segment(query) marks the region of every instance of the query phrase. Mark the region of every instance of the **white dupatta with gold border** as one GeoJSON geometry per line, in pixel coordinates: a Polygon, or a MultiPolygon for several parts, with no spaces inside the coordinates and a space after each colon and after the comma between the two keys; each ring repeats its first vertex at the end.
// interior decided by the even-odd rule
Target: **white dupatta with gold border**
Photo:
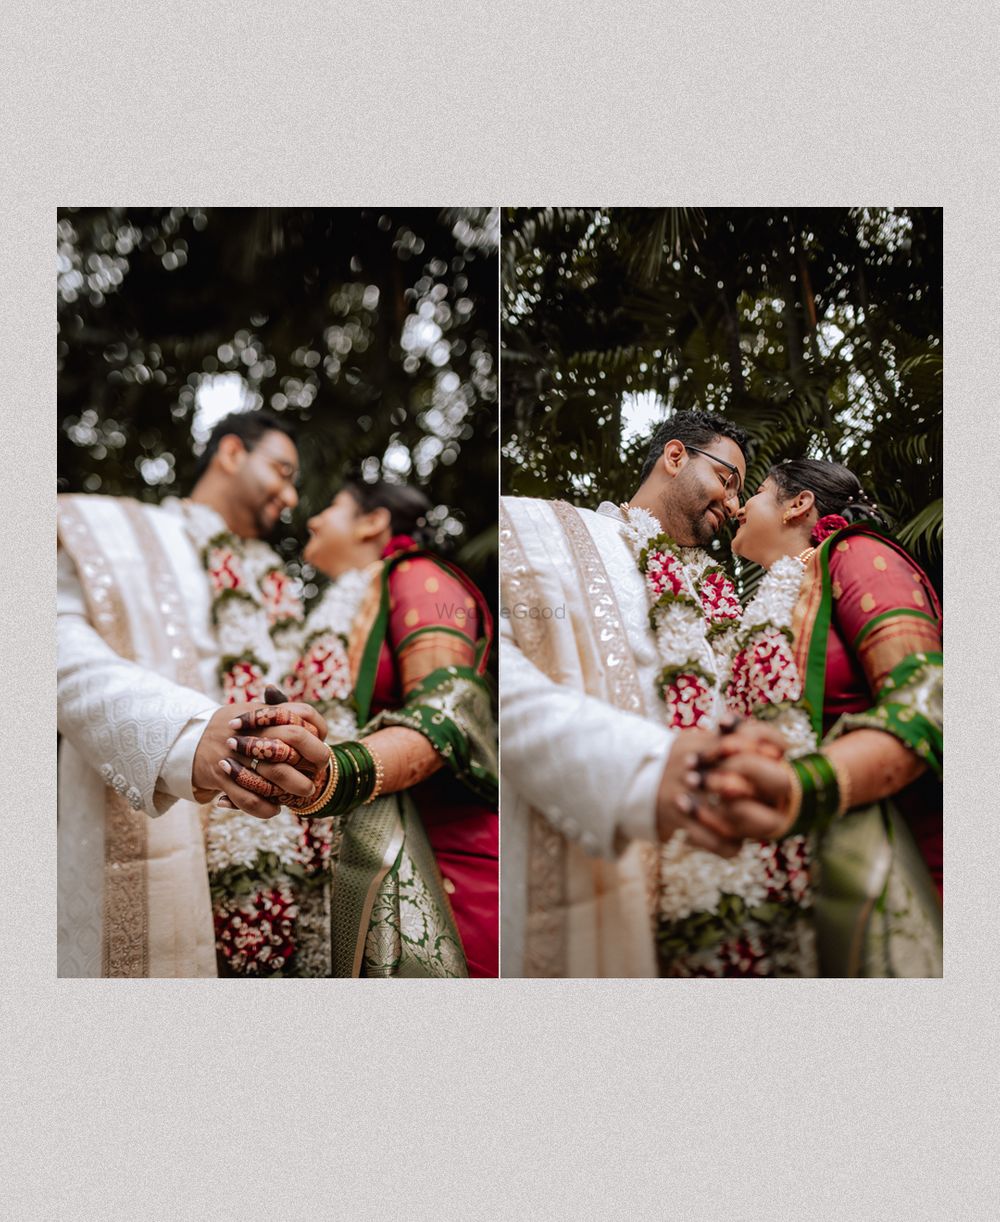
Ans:
{"type": "Polygon", "coordinates": [[[501,725],[502,975],[554,977],[640,977],[657,975],[654,933],[658,883],[655,838],[655,796],[673,737],[654,687],[659,666],[642,578],[624,538],[622,516],[609,504],[598,513],[532,498],[502,498],[500,530],[502,567],[501,725]]]}
{"type": "Polygon", "coordinates": [[[58,874],[59,975],[181,977],[217,975],[200,806],[154,797],[155,782],[170,748],[190,720],[219,697],[212,692],[213,644],[208,627],[208,596],[204,575],[179,515],[123,498],[72,496],[59,498],[59,544],[72,561],[84,605],[77,609],[60,589],[60,727],[64,736],[60,753],[58,874]]]}

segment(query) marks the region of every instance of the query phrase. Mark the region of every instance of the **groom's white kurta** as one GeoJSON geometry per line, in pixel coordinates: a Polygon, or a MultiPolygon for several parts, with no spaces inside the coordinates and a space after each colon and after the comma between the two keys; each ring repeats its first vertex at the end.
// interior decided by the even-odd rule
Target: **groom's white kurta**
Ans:
{"type": "Polygon", "coordinates": [[[660,665],[649,621],[646,591],[634,557],[623,537],[624,519],[610,504],[596,513],[564,504],[525,498],[501,498],[502,597],[501,660],[502,973],[511,976],[651,976],[657,973],[653,931],[656,889],[655,804],[657,791],[673,737],[654,685],[660,665]]]}
{"type": "Polygon", "coordinates": [[[58,584],[58,691],[60,751],[58,858],[58,969],[61,976],[137,975],[188,976],[215,975],[214,942],[200,812],[191,789],[191,764],[206,719],[222,701],[215,672],[219,653],[210,622],[210,598],[205,573],[177,508],[155,507],[122,498],[60,497],[58,584]]]}

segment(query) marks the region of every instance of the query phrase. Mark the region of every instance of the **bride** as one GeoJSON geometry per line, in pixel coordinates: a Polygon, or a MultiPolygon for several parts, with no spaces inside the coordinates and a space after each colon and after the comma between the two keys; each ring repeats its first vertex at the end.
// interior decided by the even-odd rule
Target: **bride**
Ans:
{"type": "Polygon", "coordinates": [[[264,823],[219,804],[208,832],[218,948],[230,974],[457,976],[497,974],[497,897],[496,742],[490,696],[483,679],[493,624],[482,596],[460,571],[420,545],[429,503],[417,489],[391,484],[346,483],[325,510],[311,519],[303,559],[333,580],[285,650],[285,680],[270,701],[286,698],[314,705],[327,720],[330,757],[306,798],[285,792],[276,783],[282,764],[296,763],[295,738],[309,727],[282,724],[281,708],[261,707],[244,716],[230,742],[229,772],[239,784],[287,808],[264,823]],[[257,850],[240,856],[225,851],[242,840],[257,850]],[[247,914],[248,896],[257,898],[257,911],[247,914]]]}
{"type": "Polygon", "coordinates": [[[767,570],[733,637],[723,695],[732,714],[768,721],[784,737],[787,759],[737,748],[698,776],[698,818],[723,838],[748,838],[737,858],[726,862],[670,843],[663,852],[661,942],[667,972],[676,975],[939,975],[941,968],[941,862],[942,670],[940,605],[930,582],[908,555],[885,535],[886,521],[851,471],[836,463],[800,459],[776,465],[738,513],[733,552],[767,570]]]}

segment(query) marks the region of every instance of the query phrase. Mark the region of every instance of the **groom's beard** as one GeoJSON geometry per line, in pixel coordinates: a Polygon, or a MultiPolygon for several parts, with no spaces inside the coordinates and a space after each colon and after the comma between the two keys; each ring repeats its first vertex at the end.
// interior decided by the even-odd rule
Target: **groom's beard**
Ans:
{"type": "Polygon", "coordinates": [[[253,522],[257,529],[257,537],[267,543],[273,543],[279,535],[281,527],[281,515],[285,508],[284,502],[275,499],[274,496],[253,510],[253,522]]]}
{"type": "Polygon", "coordinates": [[[263,541],[269,543],[274,543],[278,536],[281,523],[280,510],[275,515],[266,504],[254,514],[254,518],[259,538],[263,541]]]}
{"type": "Polygon", "coordinates": [[[712,502],[692,525],[692,531],[698,544],[703,545],[710,543],[713,538],[722,531],[727,519],[717,502],[712,502]],[[721,520],[716,516],[722,514],[721,520]]]}
{"type": "Polygon", "coordinates": [[[715,500],[705,503],[703,496],[697,489],[668,501],[663,497],[664,517],[667,524],[667,533],[679,543],[690,546],[703,546],[709,544],[726,522],[724,511],[715,500]],[[720,524],[715,517],[717,513],[724,516],[720,524]]]}

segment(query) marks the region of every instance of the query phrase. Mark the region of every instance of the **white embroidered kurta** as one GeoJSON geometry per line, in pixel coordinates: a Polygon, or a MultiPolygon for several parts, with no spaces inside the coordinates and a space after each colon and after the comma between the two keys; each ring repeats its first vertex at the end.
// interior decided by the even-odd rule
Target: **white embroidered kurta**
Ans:
{"type": "Polygon", "coordinates": [[[655,682],[660,665],[648,617],[648,599],[636,561],[624,539],[622,515],[610,504],[597,513],[560,503],[524,498],[501,498],[502,591],[500,676],[503,975],[650,976],[657,974],[654,935],[656,795],[674,734],[666,725],[666,706],[656,697],[655,682]]]}
{"type": "Polygon", "coordinates": [[[61,732],[58,849],[58,968],[60,976],[98,976],[104,974],[190,976],[215,974],[214,940],[199,808],[194,803],[190,780],[194,751],[207,719],[221,702],[215,671],[219,655],[211,626],[208,583],[176,502],[160,509],[119,498],[60,497],[58,584],[58,725],[61,732]]]}

